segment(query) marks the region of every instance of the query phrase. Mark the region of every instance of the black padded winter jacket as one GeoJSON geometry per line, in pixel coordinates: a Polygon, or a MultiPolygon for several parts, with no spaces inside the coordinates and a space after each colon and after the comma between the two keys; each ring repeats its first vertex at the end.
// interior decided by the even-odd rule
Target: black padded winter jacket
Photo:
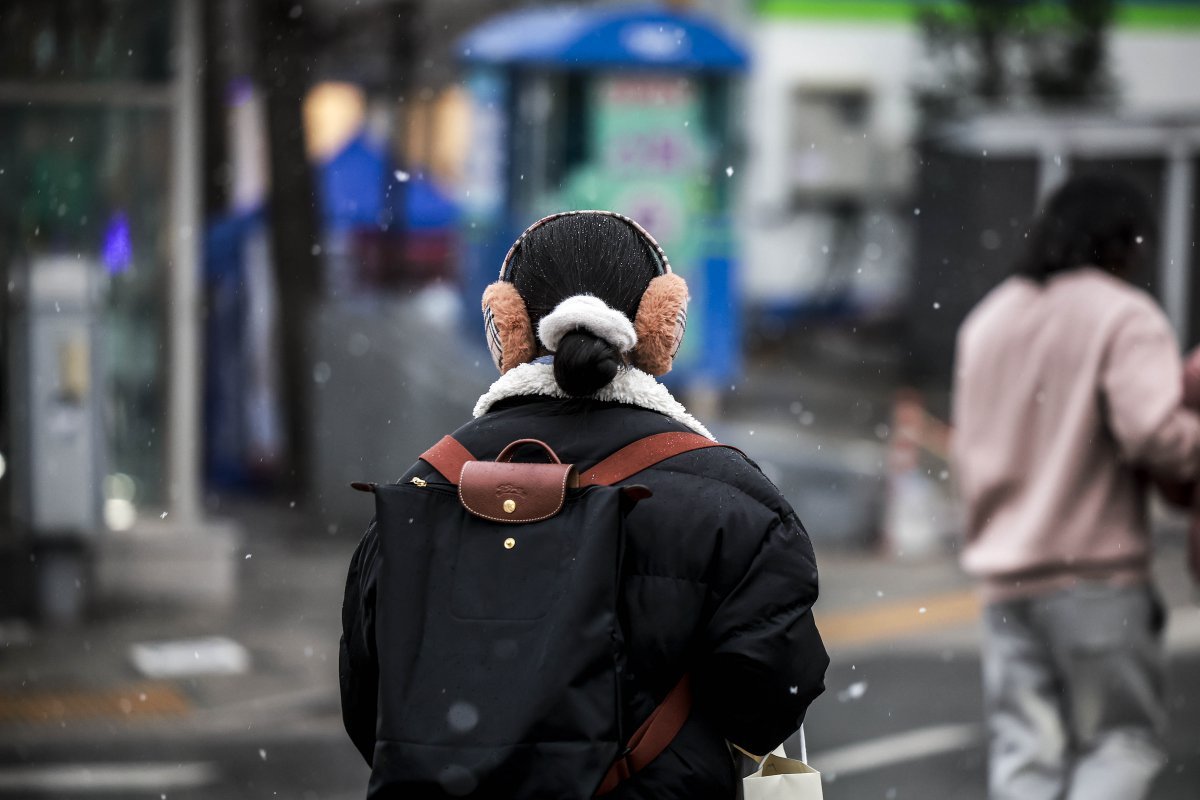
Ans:
{"type": "MultiPolygon", "coordinates": [[[[694,708],[683,729],[665,753],[606,797],[616,800],[650,799],[727,800],[735,796],[738,778],[726,741],[758,754],[768,752],[798,728],[810,703],[821,693],[828,659],[810,610],[818,595],[817,567],[808,534],[778,489],[740,454],[720,447],[678,455],[636,475],[636,482],[649,486],[654,496],[636,506],[628,520],[626,573],[621,612],[628,649],[628,672],[624,676],[625,730],[634,730],[686,671],[693,675],[694,708]]],[[[564,462],[586,468],[635,440],[656,433],[689,429],[656,411],[610,402],[523,397],[507,399],[453,434],[479,459],[492,459],[512,440],[534,436],[550,444],[564,462]]],[[[373,626],[379,549],[375,525],[371,524],[352,558],[345,594],[340,662],[343,717],[348,734],[369,764],[372,760],[377,722],[377,642],[389,634],[373,626]]],[[[432,468],[419,460],[402,478],[437,478],[432,468]]]]}

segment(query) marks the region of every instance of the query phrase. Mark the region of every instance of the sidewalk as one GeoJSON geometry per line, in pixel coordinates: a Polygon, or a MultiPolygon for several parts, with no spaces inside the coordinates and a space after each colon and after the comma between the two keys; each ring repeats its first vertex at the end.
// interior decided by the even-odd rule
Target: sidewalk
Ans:
{"type": "Polygon", "coordinates": [[[359,533],[335,535],[308,530],[305,514],[281,504],[238,507],[236,514],[245,531],[236,599],[226,608],[194,609],[148,605],[108,608],[74,628],[26,630],[5,627],[0,645],[0,741],[11,742],[58,738],[133,735],[173,736],[244,729],[281,721],[327,717],[338,714],[337,670],[340,611],[345,570],[359,533]],[[249,667],[241,674],[201,674],[172,678],[151,678],[137,672],[129,656],[132,644],[215,636],[228,637],[249,651],[249,667]]]}

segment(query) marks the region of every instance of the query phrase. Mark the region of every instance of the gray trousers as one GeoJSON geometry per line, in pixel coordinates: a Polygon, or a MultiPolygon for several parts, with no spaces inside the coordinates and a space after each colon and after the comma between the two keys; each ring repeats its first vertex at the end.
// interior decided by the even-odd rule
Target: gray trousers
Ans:
{"type": "Polygon", "coordinates": [[[1032,598],[994,603],[986,607],[983,673],[989,736],[989,797],[993,800],[1139,800],[1147,796],[1152,780],[1166,761],[1162,739],[1166,718],[1163,683],[1162,608],[1152,587],[1085,582],[1075,587],[1032,598]]]}

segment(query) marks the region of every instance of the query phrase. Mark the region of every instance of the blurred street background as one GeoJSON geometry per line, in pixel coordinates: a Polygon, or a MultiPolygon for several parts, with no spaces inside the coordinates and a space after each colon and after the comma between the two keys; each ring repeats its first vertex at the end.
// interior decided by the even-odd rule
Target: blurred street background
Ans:
{"type": "MultiPolygon", "coordinates": [[[[1153,259],[1138,283],[1159,298],[1185,349],[1200,342],[1200,281],[1195,281],[1200,111],[1200,0],[701,0],[654,3],[446,0],[7,0],[0,4],[0,666],[0,798],[352,798],[364,795],[367,769],[341,730],[336,652],[344,570],[372,509],[349,481],[394,479],[433,441],[462,424],[493,377],[478,302],[515,235],[544,213],[564,208],[610,208],[638,218],[660,241],[692,290],[687,339],[667,385],[720,439],[749,452],[790,499],[815,542],[823,582],[817,617],[833,658],[827,692],[809,712],[809,751],[830,799],[985,798],[977,596],[955,561],[962,526],[945,453],[954,332],[969,309],[1010,270],[1037,202],[1072,173],[1101,170],[1133,178],[1160,209],[1153,259]]],[[[1171,759],[1152,796],[1166,800],[1200,797],[1200,608],[1183,564],[1185,520],[1156,505],[1157,575],[1169,605],[1171,759]]]]}

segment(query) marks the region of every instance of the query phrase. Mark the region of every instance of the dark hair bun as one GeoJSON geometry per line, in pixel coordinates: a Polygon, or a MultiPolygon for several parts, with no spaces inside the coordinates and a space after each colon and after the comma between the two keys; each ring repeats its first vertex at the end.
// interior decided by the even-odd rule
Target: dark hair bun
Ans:
{"type": "Polygon", "coordinates": [[[594,394],[613,380],[621,365],[620,353],[611,344],[584,329],[579,328],[563,336],[554,355],[554,373],[557,384],[567,394],[574,397],[586,397],[594,394]]]}

